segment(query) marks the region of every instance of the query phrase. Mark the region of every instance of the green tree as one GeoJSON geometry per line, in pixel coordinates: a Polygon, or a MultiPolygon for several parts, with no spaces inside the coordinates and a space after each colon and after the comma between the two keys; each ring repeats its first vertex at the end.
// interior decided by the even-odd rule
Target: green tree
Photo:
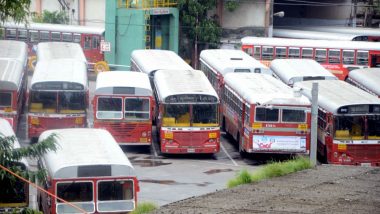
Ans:
{"type": "Polygon", "coordinates": [[[32,22],[43,23],[63,24],[67,24],[69,22],[69,18],[65,11],[55,11],[51,12],[46,10],[44,10],[42,14],[33,13],[32,16],[32,22]]]}
{"type": "MultiPolygon", "coordinates": [[[[222,30],[215,18],[208,15],[208,11],[216,7],[216,0],[200,0],[196,1],[190,0],[178,0],[178,7],[180,14],[181,36],[187,38],[190,42],[187,44],[180,44],[182,54],[184,50],[192,50],[193,66],[197,67],[198,56],[201,50],[207,48],[215,48],[219,44],[222,30]]],[[[182,39],[179,41],[183,42],[186,41],[182,39]]]]}
{"type": "Polygon", "coordinates": [[[29,15],[29,9],[31,1],[32,0],[0,0],[0,24],[10,19],[18,23],[23,22],[27,22],[27,19],[29,15]]]}

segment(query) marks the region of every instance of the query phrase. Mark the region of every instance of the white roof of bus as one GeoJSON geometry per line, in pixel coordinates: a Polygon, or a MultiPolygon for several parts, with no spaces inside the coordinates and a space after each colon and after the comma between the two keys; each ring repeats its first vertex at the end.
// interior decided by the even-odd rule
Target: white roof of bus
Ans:
{"type": "Polygon", "coordinates": [[[225,76],[224,80],[227,86],[234,90],[237,94],[247,102],[251,104],[264,105],[286,105],[299,106],[310,105],[310,101],[304,96],[296,96],[294,90],[279,80],[271,76],[257,73],[230,73],[225,76]]]}
{"type": "Polygon", "coordinates": [[[193,68],[174,52],[167,50],[134,50],[131,55],[131,61],[135,63],[139,67],[139,71],[151,75],[151,73],[160,70],[192,70],[193,68]]]}
{"type": "Polygon", "coordinates": [[[237,69],[249,69],[253,73],[256,68],[263,69],[265,73],[271,74],[272,72],[264,65],[257,60],[247,54],[243,50],[220,49],[211,49],[207,50],[203,50],[200,55],[200,60],[206,64],[214,70],[214,72],[218,72],[224,75],[228,73],[233,72],[237,69]]]}
{"type": "Polygon", "coordinates": [[[380,100],[379,98],[364,91],[346,82],[339,80],[320,80],[316,81],[305,81],[296,83],[295,87],[301,88],[301,92],[305,95],[311,99],[311,91],[313,82],[318,82],[318,105],[324,109],[335,114],[340,107],[351,105],[368,104],[380,104],[380,100]]]}
{"type": "Polygon", "coordinates": [[[373,92],[378,96],[380,96],[380,68],[366,68],[362,69],[357,69],[353,70],[348,74],[349,78],[353,80],[366,88],[372,92],[373,92]]]}
{"type": "Polygon", "coordinates": [[[22,83],[22,78],[24,74],[24,70],[22,65],[19,61],[11,59],[1,59],[0,57],[0,90],[8,90],[17,91],[20,87],[22,83]]]}
{"type": "Polygon", "coordinates": [[[26,42],[7,40],[0,40],[0,58],[7,59],[14,59],[19,61],[23,66],[26,65],[27,61],[28,51],[26,42]]]}
{"type": "Polygon", "coordinates": [[[85,90],[88,86],[87,71],[86,64],[81,61],[69,59],[58,59],[60,60],[38,61],[33,74],[30,86],[30,89],[34,84],[42,82],[68,82],[82,84],[85,90]]]}
{"type": "Polygon", "coordinates": [[[134,168],[127,157],[122,150],[119,145],[108,131],[103,129],[79,128],[74,128],[70,129],[62,129],[50,130],[43,132],[39,138],[39,142],[45,139],[53,133],[57,135],[56,139],[58,144],[57,152],[51,151],[43,155],[48,172],[53,179],[62,178],[73,178],[78,177],[78,167],[83,166],[93,166],[98,165],[107,166],[111,166],[111,176],[135,176],[134,168]]]}
{"type": "Polygon", "coordinates": [[[3,26],[9,28],[14,28],[25,29],[34,30],[49,31],[58,32],[77,33],[92,34],[101,35],[104,33],[105,29],[103,28],[86,26],[72,25],[55,24],[45,23],[30,23],[26,25],[24,24],[19,24],[8,22],[3,24],[3,26]]]}
{"type": "Polygon", "coordinates": [[[102,94],[106,94],[110,95],[115,93],[113,91],[114,87],[131,87],[135,88],[135,95],[146,96],[152,96],[153,94],[148,75],[144,73],[139,72],[125,71],[112,71],[110,72],[102,72],[97,75],[95,94],[97,95],[102,94]]]}
{"type": "Polygon", "coordinates": [[[303,77],[323,77],[326,79],[339,79],[313,59],[276,59],[271,62],[270,69],[285,83],[289,85],[296,83],[294,82],[304,81],[303,77]]]}
{"type": "Polygon", "coordinates": [[[273,29],[273,35],[274,37],[287,38],[310,39],[327,40],[339,40],[352,41],[357,37],[360,35],[354,34],[350,34],[327,32],[314,31],[289,29],[273,29]]]}
{"type": "Polygon", "coordinates": [[[198,94],[214,96],[219,100],[217,94],[209,81],[203,72],[199,70],[160,70],[155,73],[154,80],[156,90],[160,100],[163,101],[168,97],[172,95],[189,94],[198,94]]]}
{"type": "Polygon", "coordinates": [[[380,32],[379,28],[366,28],[360,27],[352,28],[354,27],[335,26],[311,26],[307,27],[303,26],[299,28],[301,28],[307,30],[315,31],[328,32],[333,32],[347,34],[356,34],[360,36],[380,36],[380,32]]]}
{"type": "Polygon", "coordinates": [[[44,60],[63,59],[74,59],[79,60],[84,62],[88,62],[87,61],[81,46],[77,43],[63,42],[40,42],[37,47],[37,55],[38,61],[44,60]]]}
{"type": "Polygon", "coordinates": [[[336,41],[322,40],[300,39],[277,38],[257,37],[245,37],[241,39],[243,45],[255,45],[272,46],[283,47],[287,46],[292,47],[317,48],[345,49],[373,50],[380,50],[380,44],[371,42],[353,41],[336,41]]]}

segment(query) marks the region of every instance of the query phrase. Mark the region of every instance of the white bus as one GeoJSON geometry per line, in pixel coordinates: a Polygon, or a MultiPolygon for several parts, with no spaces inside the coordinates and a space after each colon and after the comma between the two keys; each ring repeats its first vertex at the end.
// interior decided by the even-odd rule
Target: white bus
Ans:
{"type": "Polygon", "coordinates": [[[133,167],[128,158],[108,131],[101,129],[97,129],[76,128],[74,129],[61,129],[45,131],[40,135],[39,142],[54,134],[58,145],[57,151],[51,151],[43,155],[39,162],[40,168],[45,169],[47,173],[47,179],[40,181],[40,186],[52,194],[79,207],[82,211],[75,208],[57,198],[53,198],[45,193],[39,191],[37,197],[38,202],[40,209],[43,213],[83,213],[84,210],[87,213],[126,213],[134,210],[137,202],[137,193],[139,190],[138,181],[133,167]]]}
{"type": "Polygon", "coordinates": [[[255,59],[251,57],[247,54],[241,50],[219,49],[210,49],[208,50],[203,50],[200,55],[201,70],[205,73],[211,83],[216,91],[220,94],[220,88],[223,83],[223,76],[229,73],[235,72],[235,73],[239,72],[262,73],[272,75],[272,71],[255,59]]]}
{"type": "Polygon", "coordinates": [[[17,131],[19,117],[22,113],[25,100],[27,84],[27,72],[26,68],[27,60],[27,47],[26,43],[17,41],[8,41],[0,40],[0,117],[7,119],[11,124],[15,132],[17,131]]]}
{"type": "MultiPolygon", "coordinates": [[[[24,208],[31,207],[32,205],[31,197],[29,197],[29,184],[17,178],[16,177],[14,182],[4,178],[0,180],[0,213],[12,213],[13,209],[18,209],[22,210],[24,208]]],[[[7,120],[0,118],[0,137],[3,138],[14,137],[13,146],[14,149],[20,148],[20,145],[13,130],[11,125],[7,120]]],[[[12,167],[17,167],[22,171],[29,170],[29,165],[25,159],[21,159],[13,164],[12,167]]],[[[12,166],[4,166],[6,167],[10,167],[12,166]]]]}
{"type": "Polygon", "coordinates": [[[379,97],[380,97],[380,68],[367,68],[365,69],[357,69],[352,71],[348,74],[348,78],[347,81],[352,84],[370,93],[379,97]]]}
{"type": "Polygon", "coordinates": [[[334,26],[311,26],[307,27],[300,27],[300,29],[304,30],[317,31],[322,32],[333,33],[348,34],[361,36],[356,40],[362,41],[379,42],[380,40],[380,33],[379,28],[368,28],[358,27],[354,28],[354,27],[334,26]]]}
{"type": "Polygon", "coordinates": [[[94,124],[94,128],[105,128],[111,133],[119,144],[124,145],[151,145],[153,141],[152,134],[152,124],[154,101],[153,91],[152,91],[148,75],[144,73],[125,71],[113,71],[111,72],[102,72],[97,75],[96,86],[93,100],[94,124]]]}
{"type": "Polygon", "coordinates": [[[277,77],[287,85],[292,86],[296,82],[302,81],[317,80],[324,80],[328,79],[333,80],[339,79],[337,77],[314,60],[308,59],[276,59],[271,62],[270,67],[276,77],[277,77]]]}
{"type": "Polygon", "coordinates": [[[330,32],[326,32],[315,30],[307,29],[309,30],[295,29],[283,29],[279,28],[281,29],[273,29],[273,37],[284,38],[306,39],[327,40],[333,40],[354,41],[368,41],[368,37],[357,33],[352,33],[330,32]]]}
{"type": "Polygon", "coordinates": [[[310,111],[310,101],[299,93],[295,93],[291,88],[279,80],[269,75],[249,73],[229,73],[224,78],[225,83],[221,91],[222,109],[223,114],[222,121],[222,127],[239,143],[239,150],[242,155],[246,153],[274,153],[291,154],[295,153],[308,154],[310,147],[310,124],[311,120],[310,111]]]}
{"type": "Polygon", "coordinates": [[[85,56],[82,48],[78,43],[66,42],[40,42],[37,47],[37,51],[36,53],[38,62],[39,61],[47,60],[62,59],[74,59],[87,63],[87,60],[85,56]]]}
{"type": "Polygon", "coordinates": [[[318,80],[314,81],[305,81],[296,83],[295,86],[301,88],[302,93],[311,99],[311,91],[313,82],[318,82],[318,104],[319,108],[318,115],[318,153],[329,163],[347,165],[365,165],[380,166],[380,119],[380,100],[379,98],[341,80],[318,80]]]}
{"type": "Polygon", "coordinates": [[[29,106],[27,119],[28,129],[28,137],[33,140],[39,136],[44,131],[48,129],[64,128],[83,127],[87,127],[87,116],[88,98],[89,94],[86,64],[82,61],[69,59],[61,59],[57,60],[47,60],[38,62],[32,78],[31,83],[28,89],[28,104],[29,106]]]}
{"type": "Polygon", "coordinates": [[[220,132],[218,115],[219,113],[219,99],[214,89],[202,71],[196,70],[160,70],[155,72],[154,79],[154,84],[156,91],[156,100],[158,104],[157,127],[161,144],[161,152],[166,153],[217,153],[220,149],[220,132]]]}

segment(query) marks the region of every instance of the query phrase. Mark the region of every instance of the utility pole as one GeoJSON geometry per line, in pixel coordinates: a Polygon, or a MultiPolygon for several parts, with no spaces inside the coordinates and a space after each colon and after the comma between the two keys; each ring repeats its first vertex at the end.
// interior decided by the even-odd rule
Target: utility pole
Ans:
{"type": "Polygon", "coordinates": [[[311,95],[312,99],[311,114],[311,133],[310,152],[310,162],[313,168],[314,166],[315,168],[317,161],[317,128],[318,108],[318,83],[313,81],[311,95]]]}
{"type": "Polygon", "coordinates": [[[352,27],[355,28],[356,28],[357,16],[357,0],[353,0],[354,2],[354,10],[353,14],[354,12],[353,17],[353,22],[352,27]]]}

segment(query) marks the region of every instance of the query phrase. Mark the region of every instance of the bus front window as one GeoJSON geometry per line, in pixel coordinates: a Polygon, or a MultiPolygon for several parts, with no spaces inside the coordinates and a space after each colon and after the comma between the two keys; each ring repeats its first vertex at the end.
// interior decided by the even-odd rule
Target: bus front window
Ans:
{"type": "Polygon", "coordinates": [[[96,117],[99,119],[121,119],[123,118],[122,107],[122,98],[104,97],[98,97],[97,102],[97,108],[96,117]]]}
{"type": "Polygon", "coordinates": [[[380,115],[375,115],[371,116],[367,116],[368,135],[368,139],[374,139],[379,140],[380,138],[380,115]]]}
{"type": "Polygon", "coordinates": [[[11,107],[12,103],[12,94],[8,92],[0,92],[0,108],[5,107],[11,107]]]}
{"type": "Polygon", "coordinates": [[[190,105],[188,104],[167,104],[169,105],[165,105],[163,122],[163,126],[180,126],[184,127],[186,126],[190,126],[190,105]]]}
{"type": "Polygon", "coordinates": [[[218,105],[216,104],[196,104],[198,105],[193,105],[193,119],[192,117],[193,126],[218,126],[218,105]]]}
{"type": "Polygon", "coordinates": [[[59,95],[59,103],[58,101],[59,109],[59,113],[84,113],[86,109],[86,105],[85,100],[86,100],[86,96],[85,92],[60,92],[59,95]]]}
{"type": "MultiPolygon", "coordinates": [[[[57,196],[69,202],[73,202],[76,205],[83,209],[87,212],[94,212],[95,208],[93,200],[93,182],[77,182],[71,181],[73,182],[58,182],[56,186],[57,196]]],[[[57,213],[77,213],[78,211],[74,208],[66,204],[61,202],[57,198],[57,213]]]]}
{"type": "Polygon", "coordinates": [[[57,108],[57,92],[47,91],[31,91],[30,97],[29,110],[30,112],[35,113],[55,113],[57,108]]]}
{"type": "Polygon", "coordinates": [[[345,140],[360,140],[364,139],[365,131],[365,121],[363,117],[361,116],[342,116],[340,117],[336,117],[335,120],[335,139],[345,140]]]}
{"type": "Polygon", "coordinates": [[[147,98],[126,98],[125,101],[125,118],[131,120],[148,120],[150,117],[150,108],[149,99],[147,98]]]}
{"type": "Polygon", "coordinates": [[[98,185],[98,210],[101,212],[124,211],[129,211],[134,209],[134,200],[133,181],[129,180],[116,180],[111,181],[99,181],[97,187],[98,185]]]}

